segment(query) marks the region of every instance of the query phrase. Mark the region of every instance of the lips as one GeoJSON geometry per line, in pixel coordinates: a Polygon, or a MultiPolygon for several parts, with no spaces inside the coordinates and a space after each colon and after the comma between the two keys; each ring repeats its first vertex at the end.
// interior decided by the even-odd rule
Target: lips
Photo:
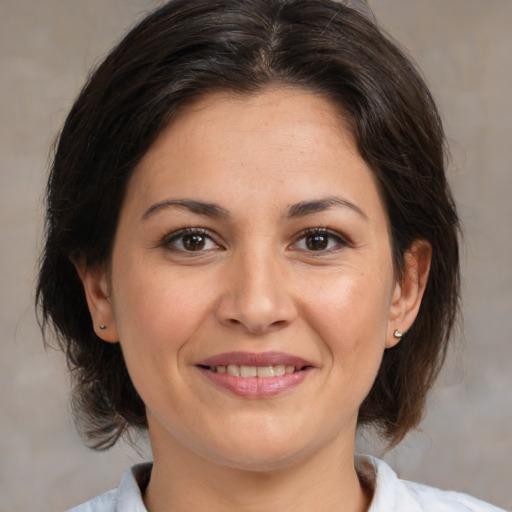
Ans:
{"type": "Polygon", "coordinates": [[[277,365],[293,366],[297,368],[302,368],[308,366],[313,366],[313,363],[302,358],[285,353],[272,351],[263,353],[237,352],[233,352],[215,355],[198,363],[198,366],[214,367],[219,366],[237,365],[242,366],[254,366],[259,367],[277,365]]]}
{"type": "Polygon", "coordinates": [[[202,361],[196,365],[203,375],[216,385],[236,395],[248,398],[263,398],[277,395],[298,385],[310,374],[314,367],[312,363],[302,358],[281,352],[268,352],[259,354],[243,352],[232,352],[213,356],[202,361]]]}

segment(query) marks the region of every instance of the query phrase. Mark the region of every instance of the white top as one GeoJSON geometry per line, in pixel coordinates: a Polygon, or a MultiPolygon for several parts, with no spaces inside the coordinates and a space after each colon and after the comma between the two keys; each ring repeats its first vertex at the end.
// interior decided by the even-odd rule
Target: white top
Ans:
{"type": "MultiPolygon", "coordinates": [[[[356,456],[356,467],[360,476],[374,488],[374,494],[371,506],[368,512],[506,512],[501,509],[464,494],[452,491],[444,491],[427,486],[399,479],[396,474],[384,461],[368,456],[356,456]]],[[[150,463],[137,465],[126,471],[118,488],[110,491],[70,510],[67,512],[147,512],[142,499],[141,489],[147,485],[152,467],[150,463]]]]}

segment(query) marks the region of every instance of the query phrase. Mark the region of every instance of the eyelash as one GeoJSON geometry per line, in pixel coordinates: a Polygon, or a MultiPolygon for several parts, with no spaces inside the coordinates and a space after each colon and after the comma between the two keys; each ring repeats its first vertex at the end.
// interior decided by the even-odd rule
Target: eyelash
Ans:
{"type": "Polygon", "coordinates": [[[219,246],[209,232],[203,228],[185,228],[173,232],[166,236],[159,245],[174,251],[182,253],[196,253],[205,252],[202,248],[199,250],[189,250],[184,247],[180,248],[176,247],[175,243],[180,240],[184,243],[185,237],[192,237],[194,236],[203,238],[205,240],[209,240],[219,247],[219,246]]]}
{"type": "MultiPolygon", "coordinates": [[[[347,247],[351,244],[338,233],[332,231],[327,228],[313,228],[305,230],[298,235],[295,242],[292,243],[293,250],[305,251],[312,254],[316,253],[320,255],[332,252],[340,247],[347,247]],[[296,247],[301,240],[307,245],[307,237],[327,238],[327,247],[315,250],[307,247],[297,249],[296,247]],[[329,240],[334,241],[334,247],[329,247],[329,240]]],[[[163,238],[159,245],[176,252],[192,254],[205,252],[209,250],[201,247],[197,250],[186,249],[183,245],[185,243],[185,237],[201,237],[206,245],[209,241],[214,243],[219,248],[223,249],[215,240],[208,230],[201,228],[185,228],[173,232],[163,238]],[[182,247],[177,247],[176,243],[181,240],[182,247]]]]}
{"type": "Polygon", "coordinates": [[[334,247],[329,247],[322,249],[317,250],[305,248],[298,250],[303,250],[313,254],[317,252],[319,256],[320,255],[332,252],[341,247],[346,247],[351,246],[347,239],[342,236],[338,233],[330,230],[327,228],[313,228],[302,231],[297,238],[297,240],[293,245],[297,245],[299,241],[303,241],[307,243],[306,241],[308,237],[322,237],[327,238],[334,241],[335,243],[334,247]]]}

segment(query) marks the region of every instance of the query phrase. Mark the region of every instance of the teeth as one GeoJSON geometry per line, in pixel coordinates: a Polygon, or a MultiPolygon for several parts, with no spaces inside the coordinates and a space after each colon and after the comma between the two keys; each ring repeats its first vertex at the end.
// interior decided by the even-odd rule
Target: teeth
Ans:
{"type": "MultiPolygon", "coordinates": [[[[286,372],[286,366],[284,365],[276,365],[274,368],[275,375],[280,376],[284,375],[286,372]]],[[[293,369],[291,372],[288,373],[292,373],[295,371],[295,367],[293,366],[289,367],[293,369]]]]}
{"type": "Polygon", "coordinates": [[[237,365],[228,365],[227,368],[227,372],[229,375],[236,376],[240,376],[240,367],[237,365]]]}
{"type": "Polygon", "coordinates": [[[257,375],[257,369],[256,367],[246,366],[242,365],[241,367],[240,365],[240,376],[243,377],[256,377],[257,375]]]}
{"type": "Polygon", "coordinates": [[[233,376],[249,377],[270,378],[276,376],[281,376],[294,373],[296,370],[295,366],[291,365],[274,365],[261,367],[240,365],[231,364],[226,366],[219,366],[211,367],[210,370],[219,373],[226,373],[233,376]]]}
{"type": "Polygon", "coordinates": [[[274,371],[274,367],[272,366],[268,366],[264,367],[257,367],[257,376],[261,378],[266,378],[273,377],[275,373],[274,371]]]}

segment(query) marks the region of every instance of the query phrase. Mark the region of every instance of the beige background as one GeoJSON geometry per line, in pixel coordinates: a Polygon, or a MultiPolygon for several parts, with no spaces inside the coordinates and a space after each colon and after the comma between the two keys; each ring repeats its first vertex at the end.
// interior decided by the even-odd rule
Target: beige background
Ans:
{"type": "MultiPolygon", "coordinates": [[[[511,383],[512,339],[512,91],[512,0],[372,0],[372,6],[382,25],[404,44],[423,69],[443,111],[454,159],[450,174],[464,224],[466,240],[464,259],[465,330],[464,355],[456,348],[432,398],[421,432],[410,435],[401,447],[386,456],[403,477],[446,488],[455,488],[511,509],[512,403],[511,383]]],[[[72,427],[67,405],[68,384],[60,354],[44,351],[31,307],[41,227],[41,202],[48,149],[91,65],[104,54],[121,32],[159,1],[153,0],[0,0],[1,92],[0,172],[1,266],[0,310],[1,332],[0,355],[0,512],[61,510],[117,485],[122,471],[140,457],[124,445],[103,455],[84,449],[72,427]]]]}

